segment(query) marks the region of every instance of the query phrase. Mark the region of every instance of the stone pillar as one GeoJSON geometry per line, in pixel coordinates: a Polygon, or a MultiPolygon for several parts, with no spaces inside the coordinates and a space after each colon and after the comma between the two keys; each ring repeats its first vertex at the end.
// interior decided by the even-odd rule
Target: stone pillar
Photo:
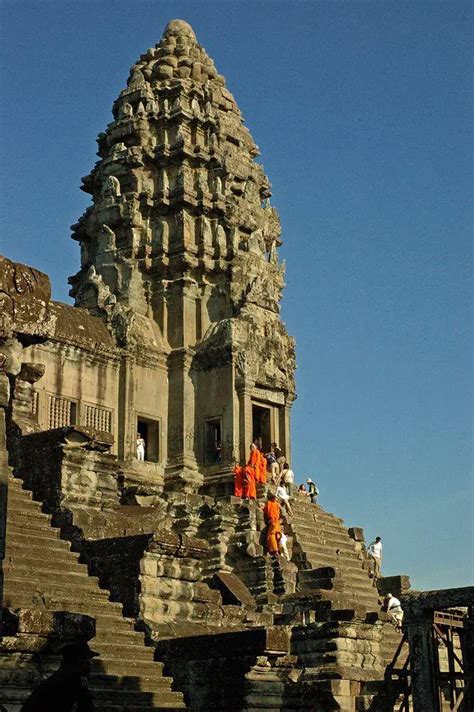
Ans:
{"type": "Polygon", "coordinates": [[[291,425],[290,420],[291,410],[294,398],[288,396],[281,412],[283,417],[283,423],[280,423],[280,440],[279,445],[291,466],[291,425]]]}
{"type": "Polygon", "coordinates": [[[125,354],[121,360],[119,378],[118,428],[118,435],[117,439],[118,451],[118,458],[125,459],[131,454],[135,456],[135,449],[134,444],[136,435],[135,432],[136,424],[131,422],[133,395],[133,359],[129,354],[125,354]]]}
{"type": "Polygon", "coordinates": [[[414,712],[439,712],[439,703],[435,673],[436,663],[432,629],[432,611],[416,611],[409,609],[407,613],[404,624],[408,640],[410,653],[412,685],[413,707],[414,712]]]}
{"type": "Polygon", "coordinates": [[[252,439],[252,421],[251,384],[244,382],[236,384],[236,388],[239,401],[239,456],[242,463],[246,462],[248,458],[252,439]]]}
{"type": "Polygon", "coordinates": [[[195,492],[202,483],[203,477],[198,471],[194,445],[195,437],[195,396],[191,370],[194,350],[183,348],[174,350],[169,357],[169,394],[168,417],[168,458],[165,473],[165,490],[182,490],[188,492],[195,492]]]}

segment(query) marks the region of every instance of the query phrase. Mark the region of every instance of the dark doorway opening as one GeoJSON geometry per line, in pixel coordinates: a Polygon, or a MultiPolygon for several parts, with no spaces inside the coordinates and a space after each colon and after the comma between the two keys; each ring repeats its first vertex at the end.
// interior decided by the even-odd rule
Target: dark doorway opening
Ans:
{"type": "Polygon", "coordinates": [[[160,449],[159,446],[159,421],[154,420],[144,417],[139,416],[137,419],[137,431],[143,438],[145,442],[145,461],[154,462],[159,462],[160,449]]]}
{"type": "Polygon", "coordinates": [[[270,451],[271,439],[270,408],[262,406],[252,405],[253,440],[258,437],[261,441],[261,450],[266,453],[270,451]]]}
{"type": "Polygon", "coordinates": [[[222,437],[221,418],[214,418],[206,421],[205,426],[205,462],[210,465],[215,464],[219,464],[221,461],[221,449],[222,437]]]}

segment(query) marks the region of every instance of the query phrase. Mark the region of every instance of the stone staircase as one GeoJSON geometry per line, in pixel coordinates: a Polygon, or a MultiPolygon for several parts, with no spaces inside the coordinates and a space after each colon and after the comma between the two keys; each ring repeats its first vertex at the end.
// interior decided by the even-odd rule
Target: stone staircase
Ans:
{"type": "Polygon", "coordinates": [[[297,494],[292,503],[294,516],[290,522],[293,538],[293,560],[300,570],[298,581],[299,591],[306,591],[319,588],[331,588],[324,581],[329,568],[335,569],[340,575],[339,596],[344,599],[347,607],[364,607],[367,612],[378,612],[380,608],[378,601],[378,592],[374,587],[354,542],[350,537],[341,519],[323,510],[320,506],[305,502],[297,494]],[[316,569],[321,570],[321,576],[309,572],[316,569]]]}
{"type": "MultiPolygon", "coordinates": [[[[144,634],[134,630],[134,620],[122,617],[122,604],[109,601],[109,592],[100,588],[97,578],[88,575],[87,567],[78,561],[79,555],[71,551],[69,542],[61,539],[59,529],[52,527],[50,516],[41,512],[41,505],[33,500],[30,492],[22,489],[22,481],[9,477],[7,525],[7,542],[4,569],[4,597],[3,606],[11,609],[39,607],[48,610],[73,612],[86,614],[96,619],[96,637],[90,641],[91,648],[100,653],[100,657],[94,659],[89,684],[98,712],[128,712],[152,710],[186,709],[182,695],[172,690],[172,679],[163,675],[163,664],[154,661],[154,650],[144,645],[144,634]]],[[[24,690],[8,690],[13,702],[17,692],[18,709],[25,694],[24,690]]],[[[17,709],[13,703],[7,709],[17,709]]]]}

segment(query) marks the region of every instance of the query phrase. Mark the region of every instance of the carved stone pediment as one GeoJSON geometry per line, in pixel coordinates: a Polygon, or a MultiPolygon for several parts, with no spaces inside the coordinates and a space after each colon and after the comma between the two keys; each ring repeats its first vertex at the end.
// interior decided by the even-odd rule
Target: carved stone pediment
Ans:
{"type": "Polygon", "coordinates": [[[33,338],[53,335],[54,329],[54,321],[51,317],[49,309],[51,293],[49,278],[42,272],[26,265],[14,262],[0,255],[0,337],[5,339],[11,337],[13,333],[20,334],[33,338]]]}

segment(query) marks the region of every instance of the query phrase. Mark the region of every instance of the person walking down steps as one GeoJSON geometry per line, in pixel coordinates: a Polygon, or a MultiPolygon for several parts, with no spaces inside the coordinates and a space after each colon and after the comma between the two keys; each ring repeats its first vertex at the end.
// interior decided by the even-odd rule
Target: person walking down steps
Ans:
{"type": "Polygon", "coordinates": [[[382,552],[383,550],[381,537],[377,536],[375,540],[368,545],[367,552],[369,557],[369,561],[372,565],[372,571],[368,573],[373,577],[373,584],[375,587],[380,576],[381,572],[382,552]]]}
{"type": "Polygon", "coordinates": [[[282,531],[281,524],[281,508],[273,493],[268,493],[266,502],[263,508],[264,519],[267,526],[266,539],[268,553],[272,556],[275,557],[279,555],[279,543],[282,531]]]}
{"type": "Polygon", "coordinates": [[[390,593],[387,593],[384,599],[382,608],[386,611],[391,622],[395,627],[398,632],[402,632],[402,626],[404,615],[401,605],[401,601],[390,593]]]}
{"type": "Polygon", "coordinates": [[[309,478],[307,479],[308,489],[308,493],[312,504],[317,504],[317,498],[319,494],[319,490],[315,483],[309,478]]]}

